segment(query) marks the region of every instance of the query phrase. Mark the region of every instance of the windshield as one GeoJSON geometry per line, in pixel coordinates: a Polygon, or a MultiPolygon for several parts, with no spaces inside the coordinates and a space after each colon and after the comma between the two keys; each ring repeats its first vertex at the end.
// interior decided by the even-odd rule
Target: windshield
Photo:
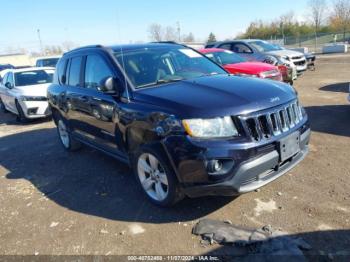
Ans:
{"type": "Polygon", "coordinates": [[[264,41],[253,41],[248,43],[253,46],[261,52],[266,52],[282,50],[282,48],[277,45],[274,45],[264,41]]]}
{"type": "Polygon", "coordinates": [[[240,63],[248,61],[247,60],[240,56],[230,51],[226,50],[226,51],[215,52],[211,53],[207,53],[206,56],[219,64],[224,65],[240,63]]]}
{"type": "Polygon", "coordinates": [[[224,70],[200,54],[190,49],[180,46],[168,46],[170,47],[147,48],[123,52],[123,59],[120,52],[114,54],[120,64],[123,68],[136,89],[152,86],[156,86],[162,84],[177,81],[192,79],[203,76],[221,74],[228,74],[224,70]]]}
{"type": "Polygon", "coordinates": [[[35,71],[31,71],[21,72],[15,73],[15,85],[18,86],[22,86],[37,85],[41,84],[52,83],[54,70],[37,70],[35,71]]]}
{"type": "Polygon", "coordinates": [[[57,62],[58,64],[59,58],[50,58],[48,59],[42,59],[42,67],[56,67],[57,62]]]}

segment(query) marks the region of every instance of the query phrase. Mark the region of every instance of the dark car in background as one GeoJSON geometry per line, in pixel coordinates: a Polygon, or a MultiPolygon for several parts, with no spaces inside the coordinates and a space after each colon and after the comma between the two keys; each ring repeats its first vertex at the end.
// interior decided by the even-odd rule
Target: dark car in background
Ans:
{"type": "Polygon", "coordinates": [[[76,49],[65,54],[60,60],[57,66],[53,84],[48,88],[48,98],[61,143],[66,150],[73,151],[79,149],[82,143],[104,152],[130,165],[133,169],[140,187],[148,198],[157,205],[168,206],[174,204],[185,196],[196,197],[206,195],[222,195],[231,196],[249,192],[261,187],[278,178],[299,163],[307,155],[310,130],[307,115],[298,100],[296,91],[291,86],[281,82],[233,76],[208,58],[194,50],[179,44],[152,43],[148,44],[114,46],[110,47],[92,46],[76,49]]]}
{"type": "Polygon", "coordinates": [[[38,58],[36,61],[36,67],[56,67],[56,65],[58,62],[60,58],[59,56],[55,57],[48,57],[38,58]]]}
{"type": "Polygon", "coordinates": [[[9,64],[0,64],[0,71],[2,71],[8,69],[14,69],[15,67],[13,65],[9,64]]]}

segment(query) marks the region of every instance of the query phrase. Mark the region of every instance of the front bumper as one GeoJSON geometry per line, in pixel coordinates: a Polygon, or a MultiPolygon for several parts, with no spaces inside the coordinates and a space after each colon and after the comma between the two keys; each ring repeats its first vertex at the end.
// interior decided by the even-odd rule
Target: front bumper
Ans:
{"type": "Polygon", "coordinates": [[[233,196],[253,191],[271,182],[286,173],[304,159],[308,152],[308,145],[311,131],[306,120],[303,124],[290,132],[300,131],[300,151],[288,160],[281,163],[278,148],[279,141],[275,141],[265,144],[245,147],[233,142],[218,141],[215,145],[208,143],[200,143],[195,145],[182,139],[178,139],[173,141],[165,141],[164,144],[170,160],[176,172],[177,176],[185,194],[190,197],[195,197],[211,195],[233,196]],[[221,178],[209,175],[206,164],[211,159],[233,160],[236,165],[221,178]]]}
{"type": "Polygon", "coordinates": [[[282,176],[294,167],[304,159],[309,151],[308,146],[310,135],[310,129],[301,135],[301,140],[302,148],[300,152],[289,160],[283,163],[279,162],[280,157],[278,151],[275,150],[271,152],[241,165],[232,178],[226,181],[214,184],[197,186],[186,188],[184,189],[185,194],[191,197],[197,197],[207,195],[214,195],[231,196],[238,195],[250,192],[262,187],[282,176]]]}
{"type": "Polygon", "coordinates": [[[24,113],[26,117],[30,119],[41,118],[47,117],[51,115],[51,111],[50,109],[47,101],[20,101],[20,104],[24,113]]]}
{"type": "Polygon", "coordinates": [[[296,70],[298,74],[301,74],[307,70],[307,63],[305,59],[305,63],[302,65],[296,65],[296,70]]]}

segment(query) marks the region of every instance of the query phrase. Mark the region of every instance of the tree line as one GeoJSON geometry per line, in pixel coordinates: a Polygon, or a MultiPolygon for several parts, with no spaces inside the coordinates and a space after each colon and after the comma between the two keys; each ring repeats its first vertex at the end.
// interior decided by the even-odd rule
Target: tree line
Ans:
{"type": "Polygon", "coordinates": [[[268,39],[274,37],[278,38],[291,37],[298,37],[302,35],[329,33],[333,33],[335,32],[343,34],[343,39],[345,39],[346,33],[350,31],[350,0],[334,0],[331,2],[327,2],[327,0],[308,0],[308,13],[305,20],[300,23],[293,12],[289,12],[270,22],[259,20],[250,23],[245,32],[237,36],[237,38],[251,38],[268,39]]]}

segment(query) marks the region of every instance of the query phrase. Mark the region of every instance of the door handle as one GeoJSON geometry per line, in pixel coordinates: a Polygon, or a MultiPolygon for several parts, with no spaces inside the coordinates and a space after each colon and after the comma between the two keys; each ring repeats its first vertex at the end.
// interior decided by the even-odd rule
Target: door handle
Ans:
{"type": "Polygon", "coordinates": [[[81,96],[80,99],[82,102],[88,102],[89,101],[89,97],[85,96],[81,96]]]}

